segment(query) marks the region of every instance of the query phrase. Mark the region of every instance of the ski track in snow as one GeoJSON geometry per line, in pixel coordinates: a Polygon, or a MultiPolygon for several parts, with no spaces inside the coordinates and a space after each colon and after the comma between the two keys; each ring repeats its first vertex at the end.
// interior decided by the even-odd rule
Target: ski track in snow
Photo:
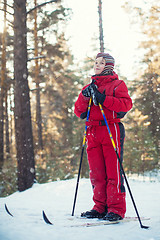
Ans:
{"type": "MultiPolygon", "coordinates": [[[[129,183],[138,209],[140,216],[151,218],[147,221],[142,221],[143,225],[150,226],[149,230],[141,229],[138,221],[105,226],[83,227],[69,227],[71,226],[87,222],[93,222],[97,220],[90,220],[80,219],[71,216],[76,183],[76,179],[72,179],[70,180],[53,182],[44,184],[35,184],[32,188],[22,192],[17,192],[5,198],[0,198],[0,240],[69,240],[98,240],[96,239],[105,240],[160,240],[160,182],[154,182],[134,180],[129,179],[129,183]],[[42,210],[44,210],[53,225],[48,225],[43,221],[42,214],[42,210]],[[8,208],[14,217],[9,216],[6,212],[4,206],[6,202],[8,208]]],[[[91,209],[93,205],[92,198],[92,189],[89,179],[81,179],[79,186],[75,211],[75,216],[79,216],[81,212],[91,209]]],[[[127,211],[126,216],[136,216],[129,194],[126,188],[127,198],[127,211]]]]}

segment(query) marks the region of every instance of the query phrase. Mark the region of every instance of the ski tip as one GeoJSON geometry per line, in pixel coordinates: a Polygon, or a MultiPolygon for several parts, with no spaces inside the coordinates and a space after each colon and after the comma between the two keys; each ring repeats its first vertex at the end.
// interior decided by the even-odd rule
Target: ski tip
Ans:
{"type": "Polygon", "coordinates": [[[42,211],[43,218],[46,223],[50,225],[53,225],[53,223],[49,220],[44,211],[42,211]]]}
{"type": "Polygon", "coordinates": [[[8,214],[13,217],[13,216],[9,210],[6,204],[5,205],[5,209],[8,214]]]}

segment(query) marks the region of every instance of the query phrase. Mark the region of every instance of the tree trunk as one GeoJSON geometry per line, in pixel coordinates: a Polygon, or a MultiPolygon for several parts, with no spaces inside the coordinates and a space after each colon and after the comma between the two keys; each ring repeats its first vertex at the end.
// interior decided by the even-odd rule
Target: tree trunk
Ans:
{"type": "Polygon", "coordinates": [[[4,13],[4,27],[2,37],[2,61],[1,74],[0,95],[0,169],[1,171],[3,166],[4,160],[4,105],[3,107],[4,101],[4,88],[6,77],[6,13],[7,9],[6,0],[4,0],[4,9],[3,7],[4,13]]]}
{"type": "Polygon", "coordinates": [[[14,67],[15,89],[15,126],[16,138],[17,150],[18,172],[18,190],[21,191],[25,190],[29,188],[33,185],[35,176],[35,166],[34,157],[33,140],[31,118],[30,101],[28,81],[27,56],[27,38],[26,15],[26,0],[15,0],[14,3],[14,67]]]}
{"type": "Polygon", "coordinates": [[[6,147],[6,157],[8,158],[10,155],[10,148],[9,133],[9,129],[8,114],[8,96],[7,92],[8,92],[6,89],[5,98],[5,133],[6,145],[5,143],[6,147]]]}
{"type": "MultiPolygon", "coordinates": [[[[39,72],[38,55],[38,44],[37,27],[37,7],[34,11],[34,36],[35,54],[35,74],[36,92],[36,121],[38,136],[38,149],[44,150],[43,149],[42,132],[42,122],[41,111],[40,98],[40,94],[39,77],[39,72]]],[[[37,0],[34,0],[35,6],[37,6],[37,0]]]]}
{"type": "Polygon", "coordinates": [[[102,18],[102,0],[99,0],[98,8],[99,18],[99,33],[100,47],[100,52],[104,52],[104,42],[103,33],[102,18]]]}
{"type": "MultiPolygon", "coordinates": [[[[3,104],[4,96],[2,88],[2,83],[1,85],[0,100],[0,171],[2,170],[4,162],[4,109],[3,104]]],[[[2,78],[1,76],[1,80],[2,82],[2,78]]]]}

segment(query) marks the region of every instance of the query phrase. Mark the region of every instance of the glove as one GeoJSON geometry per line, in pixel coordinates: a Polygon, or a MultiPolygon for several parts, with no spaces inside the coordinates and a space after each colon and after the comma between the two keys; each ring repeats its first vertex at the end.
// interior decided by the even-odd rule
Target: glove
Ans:
{"type": "Polygon", "coordinates": [[[90,84],[88,87],[83,90],[82,91],[83,96],[90,98],[91,96],[90,84]]]}
{"type": "MultiPolygon", "coordinates": [[[[88,97],[90,98],[91,96],[91,85],[94,85],[95,86],[93,83],[96,81],[94,80],[92,80],[92,83],[87,87],[83,90],[82,91],[83,96],[88,97]]],[[[96,87],[97,87],[98,86],[96,86],[96,87]]]]}
{"type": "Polygon", "coordinates": [[[91,84],[90,86],[91,90],[89,91],[91,91],[91,95],[93,100],[93,102],[95,105],[96,106],[100,105],[99,104],[99,103],[102,104],[103,104],[104,100],[105,100],[106,96],[104,92],[102,93],[101,93],[97,90],[97,86],[95,84],[91,84]]]}

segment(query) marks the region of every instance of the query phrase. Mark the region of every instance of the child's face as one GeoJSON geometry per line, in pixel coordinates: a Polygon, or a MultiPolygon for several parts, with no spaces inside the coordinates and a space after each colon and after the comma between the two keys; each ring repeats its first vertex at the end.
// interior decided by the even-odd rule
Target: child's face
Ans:
{"type": "Polygon", "coordinates": [[[94,65],[94,70],[95,74],[100,74],[104,69],[105,65],[105,61],[103,57],[100,57],[96,59],[94,65]]]}

